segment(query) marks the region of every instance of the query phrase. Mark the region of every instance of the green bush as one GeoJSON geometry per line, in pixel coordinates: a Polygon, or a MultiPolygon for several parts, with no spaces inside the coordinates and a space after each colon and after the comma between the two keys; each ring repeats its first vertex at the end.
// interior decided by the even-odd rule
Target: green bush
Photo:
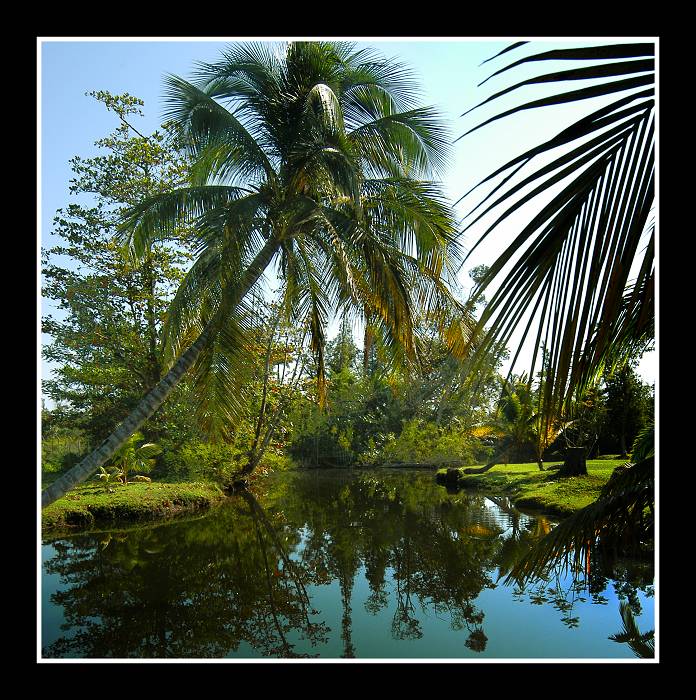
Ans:
{"type": "Polygon", "coordinates": [[[229,481],[233,474],[243,466],[243,461],[247,457],[246,453],[232,445],[223,443],[194,442],[183,446],[175,451],[166,451],[162,456],[153,476],[160,480],[172,482],[189,481],[210,481],[222,483],[229,481]]]}
{"type": "Polygon", "coordinates": [[[381,452],[382,459],[386,462],[436,462],[456,459],[462,460],[468,464],[475,464],[476,460],[474,452],[479,442],[469,436],[455,423],[445,428],[441,428],[433,423],[425,422],[419,419],[412,419],[404,422],[402,432],[397,436],[391,434],[387,437],[387,441],[381,452]]]}
{"type": "Polygon", "coordinates": [[[297,466],[292,459],[288,456],[270,450],[266,451],[259,464],[259,468],[268,470],[272,472],[283,471],[294,468],[297,466]]]}

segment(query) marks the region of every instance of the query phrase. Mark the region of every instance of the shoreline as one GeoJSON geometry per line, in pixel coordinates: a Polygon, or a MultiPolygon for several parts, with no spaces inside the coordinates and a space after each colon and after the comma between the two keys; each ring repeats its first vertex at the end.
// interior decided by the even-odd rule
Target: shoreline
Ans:
{"type": "Polygon", "coordinates": [[[42,510],[41,517],[41,539],[65,536],[122,525],[147,523],[172,519],[206,510],[226,500],[227,496],[218,485],[206,482],[164,483],[160,482],[142,483],[133,482],[126,485],[115,486],[112,492],[107,492],[102,485],[87,484],[78,487],[42,510]]]}
{"type": "Polygon", "coordinates": [[[475,490],[508,497],[516,508],[524,509],[555,518],[564,518],[578,511],[596,500],[602,488],[609,478],[614,468],[625,463],[625,460],[605,459],[587,460],[587,475],[558,478],[557,473],[558,465],[551,465],[541,472],[536,463],[510,464],[499,464],[482,474],[464,474],[462,469],[451,470],[441,469],[436,472],[435,479],[439,485],[460,490],[475,490]],[[456,470],[456,480],[451,476],[456,470]]]}

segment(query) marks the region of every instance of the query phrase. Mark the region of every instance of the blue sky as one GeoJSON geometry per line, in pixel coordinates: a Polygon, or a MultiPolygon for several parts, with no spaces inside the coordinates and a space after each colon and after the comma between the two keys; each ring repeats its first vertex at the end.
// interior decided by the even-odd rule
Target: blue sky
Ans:
{"type": "MultiPolygon", "coordinates": [[[[56,211],[75,198],[67,192],[71,175],[68,160],[77,154],[85,158],[98,152],[93,143],[117,127],[117,118],[85,93],[97,89],[119,94],[126,92],[145,100],[145,117],[135,125],[146,134],[161,124],[163,78],[166,72],[188,78],[197,61],[215,60],[232,39],[196,41],[178,40],[80,40],[39,39],[40,151],[40,237],[42,246],[52,246],[51,223],[56,211]]],[[[577,44],[617,43],[615,39],[540,39],[481,66],[482,62],[520,38],[513,37],[500,39],[444,40],[365,40],[355,41],[359,47],[370,46],[409,65],[420,79],[424,104],[436,105],[450,125],[453,140],[488,117],[521,100],[534,98],[542,88],[527,87],[465,116],[459,116],[495,92],[525,78],[539,68],[517,69],[476,87],[498,69],[522,55],[577,44]]],[[[574,104],[524,112],[486,127],[456,142],[451,166],[442,178],[446,193],[454,201],[501,164],[578,118],[578,111],[587,112],[590,106],[574,104]]],[[[513,218],[496,233],[496,238],[475,253],[462,271],[461,282],[469,287],[468,268],[491,262],[522,220],[513,218]]],[[[655,353],[649,353],[639,367],[645,381],[655,381],[657,371],[655,353]]],[[[468,249],[482,230],[481,226],[467,232],[462,242],[468,249]]],[[[463,217],[477,199],[469,197],[457,206],[463,217]]],[[[543,69],[554,70],[554,62],[546,62],[543,69]]],[[[43,363],[43,374],[50,369],[43,363]]]]}

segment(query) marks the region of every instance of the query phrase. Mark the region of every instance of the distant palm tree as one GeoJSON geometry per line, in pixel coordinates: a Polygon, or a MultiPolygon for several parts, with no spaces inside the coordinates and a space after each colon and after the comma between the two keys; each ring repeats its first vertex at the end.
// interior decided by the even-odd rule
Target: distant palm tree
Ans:
{"type": "Polygon", "coordinates": [[[185,372],[192,371],[198,414],[211,431],[229,424],[243,407],[249,332],[255,321],[252,300],[264,271],[273,263],[283,286],[283,311],[288,317],[307,324],[317,368],[319,395],[323,396],[325,328],[332,310],[341,307],[369,317],[388,347],[414,359],[418,348],[412,313],[417,306],[441,321],[442,330],[455,352],[462,352],[466,342],[462,324],[451,311],[457,306],[448,288],[458,251],[454,215],[433,179],[445,164],[449,143],[445,129],[433,108],[419,107],[417,86],[406,67],[346,43],[298,42],[275,46],[259,42],[232,46],[217,63],[199,65],[196,83],[172,76],[167,79],[168,118],[178,123],[196,158],[188,187],[148,199],[128,212],[122,229],[135,255],[145,252],[148,243],[184,222],[193,223],[199,243],[198,256],[172,302],[165,329],[169,373],[93,454],[42,493],[42,506],[51,503],[98,468],[158,408],[185,372]]]}

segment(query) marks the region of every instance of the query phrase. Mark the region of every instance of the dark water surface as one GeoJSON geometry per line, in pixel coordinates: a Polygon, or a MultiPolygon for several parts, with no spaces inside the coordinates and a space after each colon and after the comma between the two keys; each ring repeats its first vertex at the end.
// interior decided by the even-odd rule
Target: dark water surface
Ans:
{"type": "Polygon", "coordinates": [[[204,516],[153,527],[70,537],[43,544],[42,647],[44,657],[128,658],[323,657],[482,659],[487,658],[636,658],[629,645],[608,639],[623,630],[618,602],[628,600],[641,633],[654,629],[652,572],[648,565],[619,565],[608,575],[592,567],[577,580],[566,573],[519,587],[502,582],[513,563],[553,525],[547,519],[521,514],[504,499],[468,493],[450,494],[435,484],[432,471],[333,471],[282,473],[266,480],[257,499],[239,495],[204,516]]]}

